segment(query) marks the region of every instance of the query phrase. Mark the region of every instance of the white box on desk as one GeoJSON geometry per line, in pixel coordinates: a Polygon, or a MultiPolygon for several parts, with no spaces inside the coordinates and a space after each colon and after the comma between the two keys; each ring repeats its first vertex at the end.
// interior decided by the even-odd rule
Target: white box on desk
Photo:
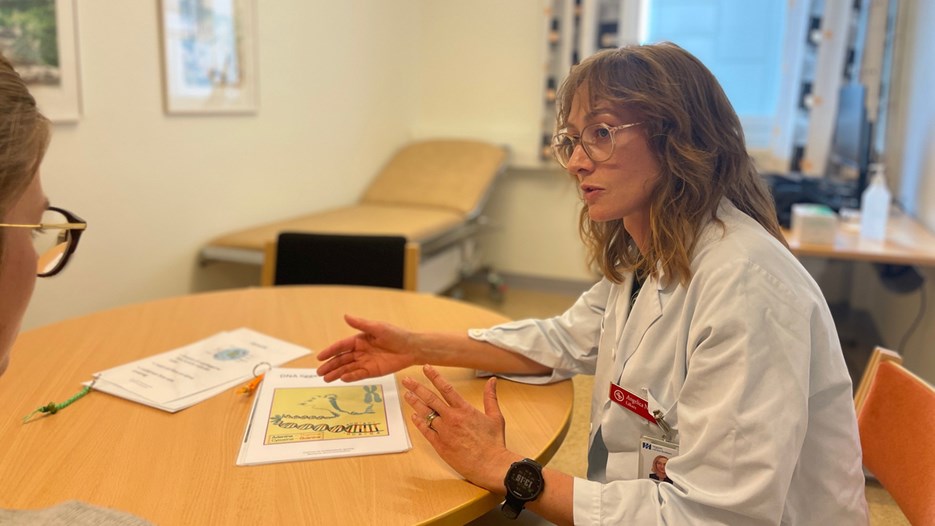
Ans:
{"type": "Polygon", "coordinates": [[[793,233],[802,244],[833,244],[835,239],[838,219],[836,215],[828,206],[808,203],[792,204],[791,228],[793,233]]]}

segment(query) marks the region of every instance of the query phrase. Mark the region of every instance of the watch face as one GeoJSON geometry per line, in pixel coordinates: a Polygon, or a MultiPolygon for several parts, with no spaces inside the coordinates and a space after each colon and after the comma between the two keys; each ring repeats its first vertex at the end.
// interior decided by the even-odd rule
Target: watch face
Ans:
{"type": "Polygon", "coordinates": [[[507,489],[518,499],[524,501],[528,501],[536,498],[542,490],[543,482],[541,472],[531,465],[526,463],[517,463],[508,472],[506,484],[507,489]]]}

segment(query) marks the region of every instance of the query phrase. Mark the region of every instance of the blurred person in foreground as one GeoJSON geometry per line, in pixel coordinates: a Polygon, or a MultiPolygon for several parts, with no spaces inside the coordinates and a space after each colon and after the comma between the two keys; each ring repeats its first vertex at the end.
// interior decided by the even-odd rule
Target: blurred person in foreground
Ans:
{"type": "MultiPolygon", "coordinates": [[[[5,58],[0,55],[0,376],[4,373],[10,361],[10,352],[19,330],[37,278],[53,276],[62,270],[76,249],[81,234],[87,226],[83,220],[66,210],[51,206],[42,188],[39,169],[50,140],[51,130],[50,123],[38,110],[34,99],[19,75],[5,58]]],[[[0,510],[0,524],[11,526],[21,525],[38,526],[60,525],[139,526],[149,523],[132,515],[75,501],[69,501],[49,508],[37,510],[0,510]]],[[[36,476],[55,476],[42,474],[36,472],[36,476]]]]}

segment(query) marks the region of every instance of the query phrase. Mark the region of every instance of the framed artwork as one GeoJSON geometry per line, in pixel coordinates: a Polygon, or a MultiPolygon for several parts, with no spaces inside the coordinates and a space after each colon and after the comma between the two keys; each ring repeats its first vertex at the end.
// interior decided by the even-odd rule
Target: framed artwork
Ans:
{"type": "Polygon", "coordinates": [[[0,50],[26,82],[42,113],[54,122],[76,122],[81,115],[75,8],[75,0],[9,0],[0,2],[0,50]]]}
{"type": "Polygon", "coordinates": [[[256,56],[255,0],[161,0],[162,49],[164,62],[164,82],[165,112],[172,114],[224,113],[253,113],[257,110],[258,96],[256,56]]]}

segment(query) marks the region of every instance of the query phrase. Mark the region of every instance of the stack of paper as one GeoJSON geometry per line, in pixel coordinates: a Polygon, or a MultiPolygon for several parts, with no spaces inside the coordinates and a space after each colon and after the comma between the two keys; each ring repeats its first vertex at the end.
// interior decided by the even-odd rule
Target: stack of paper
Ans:
{"type": "Polygon", "coordinates": [[[272,367],[308,354],[311,350],[244,328],[219,333],[189,345],[100,372],[94,385],[94,389],[170,412],[176,412],[202,401],[244,382],[272,367]]]}
{"type": "Polygon", "coordinates": [[[257,394],[253,411],[247,425],[242,446],[236,464],[245,465],[323,458],[367,455],[408,451],[412,446],[402,415],[395,378],[391,375],[348,383],[337,381],[328,384],[311,369],[274,369],[266,374],[257,394]]]}

